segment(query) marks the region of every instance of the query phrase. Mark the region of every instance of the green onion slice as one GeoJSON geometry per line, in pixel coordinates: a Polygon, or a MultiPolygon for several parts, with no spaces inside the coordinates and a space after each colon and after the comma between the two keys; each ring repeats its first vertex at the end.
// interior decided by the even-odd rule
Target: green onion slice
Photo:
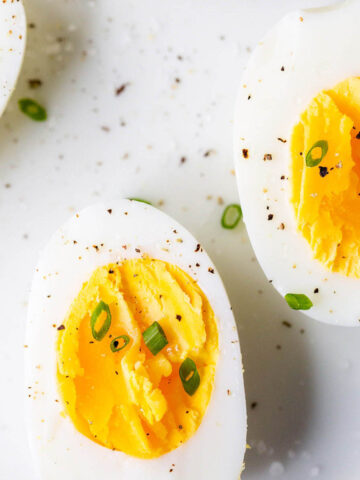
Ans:
{"type": "Polygon", "coordinates": [[[313,305],[312,301],[304,294],[299,294],[289,293],[285,295],[285,299],[290,307],[295,310],[309,310],[313,305]]]}
{"type": "Polygon", "coordinates": [[[183,387],[186,393],[191,396],[194,395],[200,384],[200,376],[195,363],[192,359],[186,358],[181,365],[179,369],[179,375],[183,385],[183,387]]]}
{"type": "Polygon", "coordinates": [[[146,345],[154,356],[158,354],[168,343],[168,341],[162,328],[160,324],[156,321],[142,333],[143,338],[146,345]]]}
{"type": "Polygon", "coordinates": [[[242,210],[239,204],[231,204],[227,206],[226,207],[222,215],[221,222],[222,227],[226,229],[231,229],[235,228],[241,219],[242,217],[242,210]]]}
{"type": "Polygon", "coordinates": [[[325,140],[320,140],[316,142],[315,142],[308,152],[306,156],[306,166],[309,167],[314,167],[320,164],[320,163],[327,153],[328,151],[328,142],[325,140]],[[312,153],[312,151],[317,148],[321,148],[321,156],[318,158],[313,158],[312,153]]]}
{"type": "Polygon", "coordinates": [[[38,103],[36,101],[29,98],[23,98],[18,101],[18,104],[21,111],[22,112],[30,118],[35,121],[42,122],[40,121],[45,121],[47,118],[47,113],[44,107],[43,107],[38,103]]]}
{"type": "Polygon", "coordinates": [[[140,202],[143,203],[150,205],[152,205],[152,203],[144,199],[138,198],[129,198],[129,200],[134,201],[140,202]]]}
{"type": "Polygon", "coordinates": [[[112,352],[116,352],[121,350],[126,347],[129,343],[130,341],[130,337],[126,335],[122,335],[115,338],[111,341],[110,347],[112,352]]]}
{"type": "Polygon", "coordinates": [[[111,323],[111,314],[110,310],[109,305],[101,300],[95,308],[91,316],[90,322],[92,331],[93,338],[98,341],[101,341],[109,330],[111,323]],[[106,317],[101,327],[97,331],[96,324],[102,312],[106,312],[106,317]]]}

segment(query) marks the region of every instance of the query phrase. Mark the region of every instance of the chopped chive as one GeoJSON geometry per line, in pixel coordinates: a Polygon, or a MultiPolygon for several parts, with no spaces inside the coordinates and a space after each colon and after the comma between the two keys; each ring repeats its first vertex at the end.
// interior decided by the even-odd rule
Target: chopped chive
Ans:
{"type": "Polygon", "coordinates": [[[111,314],[109,306],[101,300],[95,308],[91,316],[90,323],[92,331],[93,338],[98,341],[101,341],[109,330],[111,323],[111,314]],[[100,316],[102,312],[106,312],[106,317],[100,329],[96,330],[96,323],[100,316]]]}
{"type": "Polygon", "coordinates": [[[320,163],[327,153],[328,151],[328,142],[325,140],[320,140],[316,142],[315,142],[308,152],[306,156],[306,166],[309,167],[314,167],[320,164],[320,163]],[[318,158],[313,158],[312,153],[312,151],[317,148],[321,148],[321,156],[318,158]]]}
{"type": "Polygon", "coordinates": [[[130,341],[130,337],[126,335],[122,335],[115,338],[111,341],[110,347],[112,352],[116,352],[121,350],[127,346],[130,341]],[[122,339],[122,343],[121,341],[122,339]]]}
{"type": "Polygon", "coordinates": [[[45,121],[47,118],[47,113],[44,107],[42,106],[37,102],[36,101],[29,98],[23,98],[18,101],[18,104],[21,111],[22,112],[30,118],[35,121],[42,122],[40,121],[45,121]]]}
{"type": "Polygon", "coordinates": [[[143,203],[150,205],[152,205],[152,203],[144,199],[138,198],[129,198],[129,200],[134,201],[140,202],[143,203]]]}
{"type": "Polygon", "coordinates": [[[222,213],[221,223],[222,227],[226,229],[234,229],[242,218],[242,210],[239,204],[229,204],[224,210],[223,215],[222,213]]]}
{"type": "Polygon", "coordinates": [[[179,375],[183,385],[183,387],[186,393],[191,396],[195,393],[198,388],[200,384],[200,376],[195,363],[192,359],[186,358],[182,363],[179,369],[179,375]]]}
{"type": "Polygon", "coordinates": [[[304,294],[299,294],[289,293],[285,295],[285,299],[290,307],[295,310],[306,310],[310,309],[313,305],[312,301],[304,294]]]}
{"type": "Polygon", "coordinates": [[[168,343],[168,341],[162,328],[160,324],[156,321],[142,333],[143,338],[146,345],[154,356],[158,354],[168,343]]]}

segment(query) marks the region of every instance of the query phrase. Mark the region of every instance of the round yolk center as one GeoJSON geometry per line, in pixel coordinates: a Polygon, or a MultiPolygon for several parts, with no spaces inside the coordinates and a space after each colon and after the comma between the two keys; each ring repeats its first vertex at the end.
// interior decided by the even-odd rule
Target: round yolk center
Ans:
{"type": "Polygon", "coordinates": [[[213,387],[218,351],[218,339],[217,322],[208,300],[195,281],[179,268],[159,260],[143,259],[132,259],[98,268],[84,285],[72,304],[63,324],[65,328],[59,331],[57,344],[58,376],[59,389],[66,410],[78,430],[92,440],[104,446],[141,458],[153,458],[175,449],[191,437],[199,426],[207,408],[213,387]],[[179,369],[183,361],[188,358],[193,361],[200,376],[200,383],[193,396],[186,392],[179,375],[179,369]],[[159,323],[168,342],[155,356],[142,334],[155,322],[159,323]],[[111,321],[109,328],[102,337],[108,314],[105,308],[109,309],[111,321]],[[102,305],[96,318],[92,315],[102,305]]]}
{"type": "Polygon", "coordinates": [[[328,269],[355,278],[360,278],[360,79],[353,77],[340,83],[330,90],[319,93],[311,102],[301,116],[300,121],[293,129],[291,144],[291,174],[292,200],[298,228],[310,245],[314,256],[328,269]],[[311,155],[312,159],[311,166],[307,166],[306,158],[314,145],[319,141],[328,147],[326,153],[317,147],[312,150],[311,155]],[[313,161],[321,158],[320,163],[313,161]]]}

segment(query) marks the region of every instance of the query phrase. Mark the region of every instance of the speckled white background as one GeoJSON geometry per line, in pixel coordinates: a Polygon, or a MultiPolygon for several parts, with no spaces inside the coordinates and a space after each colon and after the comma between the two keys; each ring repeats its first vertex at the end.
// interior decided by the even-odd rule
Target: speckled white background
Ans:
{"type": "Polygon", "coordinates": [[[0,121],[0,253],[1,329],[0,352],[0,479],[33,479],[23,416],[23,356],[27,298],[33,270],[40,250],[54,230],[75,210],[107,197],[139,196],[150,200],[190,229],[211,255],[223,277],[237,318],[243,355],[249,414],[248,442],[253,448],[247,452],[244,480],[288,479],[355,480],[360,478],[360,329],[341,329],[318,324],[299,313],[291,312],[265,278],[254,257],[243,225],[232,231],[222,230],[219,221],[223,206],[219,205],[219,196],[226,203],[237,200],[232,154],[232,116],[237,87],[251,50],[267,29],[285,13],[297,7],[320,6],[327,2],[320,0],[178,0],[120,0],[27,0],[28,22],[36,26],[28,30],[28,48],[19,84],[4,116],[0,121]],[[50,119],[44,124],[33,123],[17,111],[17,99],[30,95],[46,105],[50,119]],[[44,83],[38,90],[29,90],[28,79],[40,78],[44,83]],[[114,91],[125,83],[126,89],[117,97],[114,91]],[[290,329],[282,324],[284,319],[291,323],[290,329]]]}

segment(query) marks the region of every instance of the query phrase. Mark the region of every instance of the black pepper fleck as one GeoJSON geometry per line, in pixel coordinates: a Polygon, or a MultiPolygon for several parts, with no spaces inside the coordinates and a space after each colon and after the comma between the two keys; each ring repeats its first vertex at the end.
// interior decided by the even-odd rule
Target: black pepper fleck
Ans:
{"type": "Polygon", "coordinates": [[[328,168],[325,166],[319,166],[319,172],[321,177],[325,177],[329,172],[328,173],[328,168]]]}
{"type": "Polygon", "coordinates": [[[122,93],[123,93],[127,86],[127,84],[123,84],[115,90],[115,91],[116,96],[118,96],[122,93]]]}
{"type": "Polygon", "coordinates": [[[40,87],[41,87],[43,82],[39,79],[29,79],[28,81],[28,85],[30,89],[36,89],[40,87]]]}

